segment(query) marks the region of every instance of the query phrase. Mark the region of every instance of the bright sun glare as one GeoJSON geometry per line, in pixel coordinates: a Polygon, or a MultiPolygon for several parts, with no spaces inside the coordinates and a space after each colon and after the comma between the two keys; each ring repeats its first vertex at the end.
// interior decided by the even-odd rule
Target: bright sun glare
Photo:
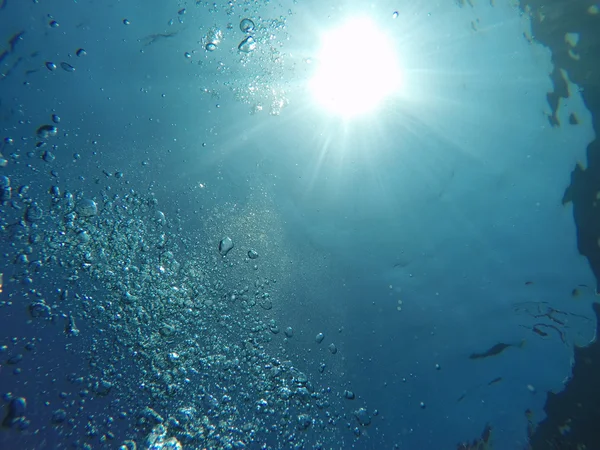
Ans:
{"type": "Polygon", "coordinates": [[[310,82],[310,88],[316,100],[329,110],[345,117],[350,117],[369,112],[376,108],[384,98],[397,91],[400,85],[400,71],[395,50],[390,39],[369,19],[362,18],[349,21],[339,28],[326,33],[323,37],[315,76],[310,82]]]}

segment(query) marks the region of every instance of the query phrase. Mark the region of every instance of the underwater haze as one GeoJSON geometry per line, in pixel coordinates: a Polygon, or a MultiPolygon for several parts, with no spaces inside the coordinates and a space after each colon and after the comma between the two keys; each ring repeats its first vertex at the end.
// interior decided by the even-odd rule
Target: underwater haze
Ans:
{"type": "Polygon", "coordinates": [[[595,211],[596,181],[577,185],[578,174],[600,181],[590,162],[596,136],[591,94],[597,76],[600,10],[593,2],[470,0],[411,1],[307,0],[0,0],[0,407],[0,449],[464,449],[570,449],[566,438],[600,450],[600,439],[575,437],[577,413],[537,447],[533,436],[540,423],[551,420],[548,400],[574,381],[575,349],[596,343],[600,232],[595,211]]]}

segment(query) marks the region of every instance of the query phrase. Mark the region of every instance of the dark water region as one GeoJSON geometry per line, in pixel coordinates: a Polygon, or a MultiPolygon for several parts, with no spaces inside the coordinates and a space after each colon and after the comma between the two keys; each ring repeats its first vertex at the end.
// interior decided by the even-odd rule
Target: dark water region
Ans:
{"type": "MultiPolygon", "coordinates": [[[[316,223],[281,191],[286,174],[274,157],[224,153],[222,149],[254,127],[275,147],[295,146],[297,138],[268,134],[261,110],[284,116],[287,98],[270,87],[288,73],[278,69],[279,53],[275,45],[257,61],[269,70],[213,83],[192,75],[198,90],[181,88],[190,74],[175,64],[189,60],[202,69],[212,66],[200,58],[229,44],[248,69],[259,70],[245,57],[285,38],[296,2],[282,7],[265,2],[182,2],[149,6],[143,2],[23,2],[0,0],[0,138],[0,278],[0,449],[118,448],[123,449],[359,448],[457,449],[600,449],[598,303],[592,299],[596,338],[586,347],[577,347],[570,332],[593,319],[532,295],[511,299],[510,314],[526,318],[515,326],[521,335],[504,331],[502,307],[481,313],[498,321],[475,325],[467,309],[448,315],[448,321],[465,318],[443,331],[429,326],[426,310],[399,320],[395,314],[413,306],[387,282],[374,289],[366,283],[376,266],[359,262],[384,258],[350,236],[340,258],[326,240],[298,231],[307,226],[335,226],[316,223]],[[575,348],[571,375],[557,392],[537,391],[528,376],[510,368],[544,350],[537,342],[555,342],[552,352],[567,356],[575,348]],[[454,351],[452,335],[472,326],[475,330],[468,345],[454,351]],[[166,51],[161,62],[148,64],[142,57],[157,48],[166,51]],[[383,307],[376,299],[393,297],[393,308],[383,307]],[[97,20],[107,26],[100,35],[92,33],[97,20]],[[372,309],[354,308],[357,297],[372,309]],[[228,129],[218,128],[221,121],[238,123],[228,129]],[[534,406],[516,411],[514,406],[529,402],[534,406]],[[478,326],[488,329],[491,339],[481,335],[478,326]],[[266,20],[264,7],[277,10],[266,20]],[[263,95],[261,102],[247,101],[253,95],[263,95]],[[188,150],[206,149],[201,158],[188,150]],[[145,16],[150,26],[136,28],[145,16]],[[510,390],[516,378],[522,390],[510,390]]],[[[600,130],[600,12],[593,2],[521,2],[522,13],[531,17],[532,42],[549,47],[554,65],[548,124],[560,129],[560,98],[570,98],[564,72],[579,88],[596,130],[600,130]],[[569,33],[580,33],[576,47],[564,38],[569,33]]],[[[587,161],[573,168],[571,183],[555,202],[573,206],[578,248],[600,283],[600,216],[596,204],[600,190],[600,145],[596,139],[587,147],[587,161]]],[[[568,300],[585,302],[594,286],[574,285],[568,300]]],[[[412,266],[404,254],[390,265],[393,274],[412,266]]],[[[535,290],[541,283],[519,278],[519,288],[535,290]]],[[[451,2],[462,11],[477,7],[471,2],[451,2]]],[[[549,365],[543,371],[561,373],[562,368],[549,365]]],[[[572,113],[571,126],[581,120],[572,113]]],[[[216,71],[226,72],[227,60],[216,71]]],[[[366,218],[368,228],[378,219],[366,218]]]]}

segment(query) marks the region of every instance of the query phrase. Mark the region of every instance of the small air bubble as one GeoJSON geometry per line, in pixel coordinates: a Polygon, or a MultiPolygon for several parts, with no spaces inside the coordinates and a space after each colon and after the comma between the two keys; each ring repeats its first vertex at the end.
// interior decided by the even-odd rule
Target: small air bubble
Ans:
{"type": "Polygon", "coordinates": [[[240,25],[240,30],[245,33],[249,33],[253,31],[255,27],[255,25],[252,20],[248,19],[249,18],[245,18],[241,20],[240,25]]]}
{"type": "Polygon", "coordinates": [[[68,72],[74,72],[75,70],[75,68],[71,65],[65,62],[61,62],[60,64],[62,69],[68,72]]]}

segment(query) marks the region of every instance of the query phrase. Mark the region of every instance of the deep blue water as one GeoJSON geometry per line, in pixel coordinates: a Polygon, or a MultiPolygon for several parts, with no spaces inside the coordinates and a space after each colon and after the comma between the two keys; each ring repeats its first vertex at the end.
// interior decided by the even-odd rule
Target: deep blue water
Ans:
{"type": "MultiPolygon", "coordinates": [[[[571,14],[562,2],[525,5],[415,2],[405,6],[394,2],[232,1],[0,1],[0,235],[2,286],[0,297],[0,388],[2,408],[1,449],[111,448],[251,448],[442,449],[485,438],[490,425],[492,449],[527,449],[529,424],[544,421],[547,392],[561,392],[572,372],[574,347],[590,344],[596,333],[596,231],[588,232],[597,219],[589,195],[570,175],[579,162],[593,181],[597,105],[580,66],[596,74],[598,15],[593,6],[571,14]],[[401,84],[373,110],[351,117],[328,110],[309,88],[316,71],[325,64],[318,48],[328,32],[354,16],[369,17],[398,54],[401,84]],[[570,19],[567,40],[557,24],[563,16],[570,19]],[[257,47],[239,46],[251,35],[257,47]]],[[[350,53],[350,67],[329,89],[346,88],[341,100],[358,99],[385,81],[383,60],[363,59],[383,46],[363,29],[353,29],[337,51],[350,53]],[[367,78],[344,84],[363,71],[367,78]]]]}

